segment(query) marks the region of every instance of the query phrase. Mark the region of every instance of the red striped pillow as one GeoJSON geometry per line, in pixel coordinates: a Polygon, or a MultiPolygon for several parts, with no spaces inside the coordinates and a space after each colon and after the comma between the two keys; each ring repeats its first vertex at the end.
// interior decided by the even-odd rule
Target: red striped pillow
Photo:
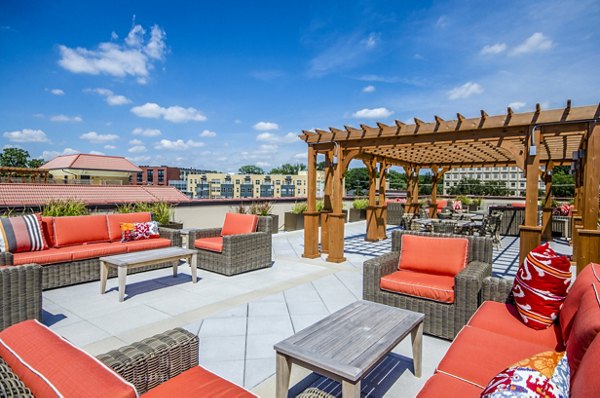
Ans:
{"type": "Polygon", "coordinates": [[[47,249],[48,247],[43,235],[41,225],[41,218],[39,214],[32,214],[23,216],[6,218],[0,218],[0,252],[9,252],[13,253],[33,251],[39,251],[47,249]]]}
{"type": "Polygon", "coordinates": [[[537,247],[528,254],[525,260],[518,270],[514,282],[512,291],[518,311],[524,324],[537,330],[549,327],[557,319],[559,311],[567,295],[567,290],[570,285],[572,275],[570,271],[570,262],[567,257],[556,254],[547,243],[537,247]]]}

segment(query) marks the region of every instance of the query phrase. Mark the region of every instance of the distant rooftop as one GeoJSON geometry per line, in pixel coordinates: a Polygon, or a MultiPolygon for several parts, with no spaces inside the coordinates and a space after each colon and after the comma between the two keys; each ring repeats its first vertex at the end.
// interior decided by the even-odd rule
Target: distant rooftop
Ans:
{"type": "Polygon", "coordinates": [[[40,169],[53,170],[62,169],[104,170],[109,171],[141,172],[142,170],[124,157],[87,154],[76,154],[74,155],[66,155],[58,156],[41,166],[40,169]]]}

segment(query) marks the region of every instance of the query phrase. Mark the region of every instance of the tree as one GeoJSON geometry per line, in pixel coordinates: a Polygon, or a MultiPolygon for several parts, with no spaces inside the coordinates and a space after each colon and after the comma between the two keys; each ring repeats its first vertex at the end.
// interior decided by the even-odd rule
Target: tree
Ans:
{"type": "Polygon", "coordinates": [[[347,191],[362,192],[369,190],[369,174],[367,168],[352,168],[347,171],[345,175],[345,187],[347,191]]]}
{"type": "Polygon", "coordinates": [[[5,148],[0,155],[0,166],[7,167],[21,167],[23,168],[28,167],[28,162],[30,155],[26,150],[18,148],[5,148]]]}
{"type": "Polygon", "coordinates": [[[255,174],[257,175],[264,174],[264,170],[261,168],[257,166],[253,165],[244,165],[239,168],[238,172],[241,174],[255,174]]]}
{"type": "Polygon", "coordinates": [[[28,167],[33,168],[38,168],[44,164],[46,162],[42,159],[38,158],[33,158],[35,159],[30,159],[28,163],[28,167]]]}
{"type": "Polygon", "coordinates": [[[569,173],[569,168],[565,166],[557,166],[553,168],[552,181],[552,194],[556,197],[574,197],[574,176],[569,173]]]}
{"type": "Polygon", "coordinates": [[[325,170],[326,161],[325,163],[325,161],[321,161],[317,163],[316,168],[317,170],[321,171],[325,170]]]}
{"type": "Polygon", "coordinates": [[[483,182],[478,179],[470,178],[464,178],[457,184],[449,189],[448,193],[452,195],[471,195],[486,196],[484,195],[493,196],[507,196],[510,192],[508,188],[506,188],[506,183],[498,180],[488,181],[483,182]]]}
{"type": "Polygon", "coordinates": [[[299,163],[295,164],[291,164],[285,163],[287,164],[284,164],[279,167],[274,168],[268,173],[271,174],[278,174],[297,175],[299,171],[307,170],[307,166],[304,164],[299,163]]]}
{"type": "Polygon", "coordinates": [[[394,170],[389,170],[388,173],[387,178],[389,182],[389,185],[390,189],[399,190],[405,190],[407,186],[406,180],[406,176],[404,173],[400,173],[394,170]]]}

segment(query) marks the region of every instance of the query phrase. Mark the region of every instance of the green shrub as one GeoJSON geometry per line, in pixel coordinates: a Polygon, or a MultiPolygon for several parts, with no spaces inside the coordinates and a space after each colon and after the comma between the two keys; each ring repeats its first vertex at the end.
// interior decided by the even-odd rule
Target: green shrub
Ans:
{"type": "Polygon", "coordinates": [[[363,210],[367,208],[369,204],[369,200],[367,199],[355,199],[352,204],[354,209],[363,210]]]}
{"type": "Polygon", "coordinates": [[[468,197],[464,195],[459,195],[461,196],[457,196],[455,200],[460,201],[461,201],[462,205],[467,206],[468,206],[472,204],[472,200],[468,197]]]}
{"type": "Polygon", "coordinates": [[[127,203],[123,204],[117,205],[116,210],[117,213],[122,213],[120,214],[127,213],[131,213],[136,212],[136,205],[133,203],[127,203]]]}
{"type": "Polygon", "coordinates": [[[324,200],[318,200],[316,203],[316,211],[319,212],[323,210],[324,208],[324,200]]]}
{"type": "Polygon", "coordinates": [[[165,202],[156,202],[152,203],[139,202],[135,203],[129,203],[118,205],[116,208],[117,213],[152,212],[153,219],[160,224],[166,224],[170,222],[171,218],[172,207],[169,203],[165,202]]]}
{"type": "Polygon", "coordinates": [[[249,212],[251,214],[262,216],[267,216],[271,214],[273,209],[273,205],[270,202],[266,201],[265,202],[261,202],[255,203],[254,202],[250,205],[249,212]]]}
{"type": "Polygon", "coordinates": [[[51,200],[43,207],[42,214],[44,216],[60,217],[61,216],[71,216],[88,215],[89,211],[83,201],[79,200],[71,199],[66,200],[51,200]]]}
{"type": "Polygon", "coordinates": [[[307,202],[295,202],[293,206],[292,207],[291,212],[294,214],[303,214],[308,209],[308,205],[307,202]]]}

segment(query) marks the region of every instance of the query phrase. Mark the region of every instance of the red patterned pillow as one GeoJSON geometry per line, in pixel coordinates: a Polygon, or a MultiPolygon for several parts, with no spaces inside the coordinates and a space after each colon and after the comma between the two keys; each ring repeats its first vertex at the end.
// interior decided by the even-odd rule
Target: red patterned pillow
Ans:
{"type": "Polygon", "coordinates": [[[9,252],[13,253],[44,250],[48,248],[42,232],[42,227],[41,216],[38,214],[31,214],[17,217],[0,218],[0,252],[9,252]]]}
{"type": "Polygon", "coordinates": [[[156,238],[160,237],[158,228],[158,224],[155,220],[150,222],[132,223],[121,223],[122,238],[122,242],[144,239],[156,238]]]}
{"type": "Polygon", "coordinates": [[[570,262],[567,257],[556,254],[547,243],[532,250],[518,269],[514,282],[512,291],[518,311],[524,324],[534,329],[543,329],[549,327],[557,319],[558,313],[566,297],[568,288],[571,281],[570,262]]]}

